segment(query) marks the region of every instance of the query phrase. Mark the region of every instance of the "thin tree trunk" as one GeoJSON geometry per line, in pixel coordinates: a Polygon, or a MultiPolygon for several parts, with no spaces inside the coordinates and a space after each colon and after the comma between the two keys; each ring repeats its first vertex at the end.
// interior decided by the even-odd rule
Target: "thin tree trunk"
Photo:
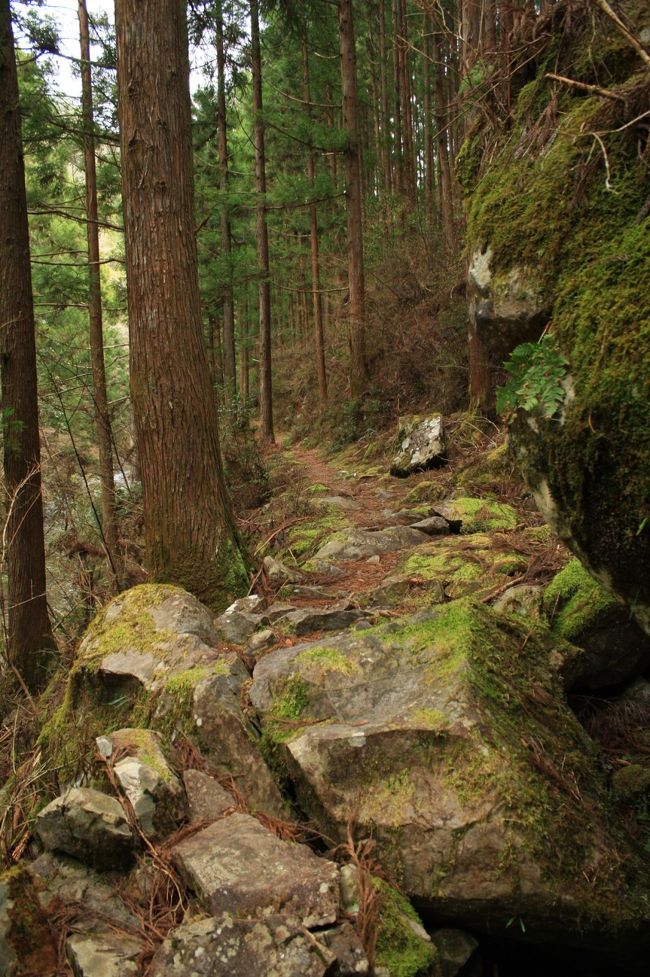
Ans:
{"type": "Polygon", "coordinates": [[[432,125],[431,72],[431,61],[432,55],[431,34],[432,28],[430,14],[424,13],[424,31],[423,46],[424,54],[423,77],[424,99],[424,193],[426,220],[430,229],[433,225],[434,209],[435,174],[434,165],[434,151],[432,125]]]}
{"type": "Polygon", "coordinates": [[[453,250],[455,246],[454,204],[451,170],[449,158],[449,138],[448,115],[446,108],[444,66],[442,50],[443,45],[439,44],[437,35],[432,30],[431,37],[431,47],[435,70],[434,100],[440,174],[440,188],[441,212],[446,242],[449,250],[453,250]]]}
{"type": "Polygon", "coordinates": [[[395,189],[401,193],[405,193],[405,172],[403,146],[401,96],[401,45],[399,40],[400,32],[400,0],[393,0],[393,8],[392,12],[393,22],[393,104],[394,122],[393,126],[394,136],[394,155],[396,171],[396,178],[394,182],[395,189]]]}
{"type": "Polygon", "coordinates": [[[259,283],[260,363],[259,369],[260,383],[260,433],[263,441],[274,443],[272,391],[271,308],[268,229],[266,218],[266,171],[262,87],[262,70],[259,28],[259,0],[250,0],[252,65],[255,162],[255,175],[257,199],[256,216],[256,230],[259,272],[260,278],[259,283]]]}
{"type": "MultiPolygon", "coordinates": [[[[327,404],[327,379],[325,359],[319,251],[319,234],[317,204],[312,201],[309,207],[312,296],[314,345],[320,402],[323,407],[327,404]]],[[[307,111],[310,117],[312,113],[309,68],[309,55],[306,37],[303,43],[303,96],[307,106],[307,111]]],[[[313,149],[310,148],[307,159],[307,181],[309,189],[313,197],[315,181],[315,161],[313,149]]]]}
{"type": "Polygon", "coordinates": [[[406,0],[399,0],[399,29],[401,110],[402,118],[402,135],[404,155],[405,189],[411,204],[415,205],[417,184],[415,170],[415,159],[413,135],[413,124],[411,106],[411,92],[410,61],[408,43],[408,26],[406,14],[406,0]]]}
{"type": "Polygon", "coordinates": [[[97,195],[92,84],[90,57],[89,25],[86,0],[78,0],[78,14],[80,33],[80,64],[82,87],[82,111],[84,134],[84,166],[85,170],[88,262],[90,343],[95,423],[99,458],[102,520],[101,533],[116,589],[120,588],[122,575],[119,561],[113,466],[112,435],[107,393],[104,354],[97,195]]]}
{"type": "Polygon", "coordinates": [[[390,194],[393,188],[391,158],[390,127],[387,75],[387,52],[385,22],[385,0],[379,0],[379,47],[380,69],[381,104],[384,171],[384,189],[390,194]]]}
{"type": "Polygon", "coordinates": [[[117,0],[115,9],[118,58],[119,109],[131,358],[131,390],[142,479],[147,563],[152,579],[182,585],[215,610],[223,607],[247,588],[248,582],[223,477],[219,448],[217,403],[214,397],[202,328],[198,278],[192,170],[191,111],[185,6],[174,0],[117,0]]]}
{"type": "Polygon", "coordinates": [[[228,276],[223,298],[223,356],[224,380],[228,399],[236,396],[235,327],[231,260],[232,238],[228,199],[229,170],[225,84],[225,64],[223,10],[221,0],[218,0],[216,11],[217,94],[218,138],[218,148],[220,179],[220,188],[223,195],[220,211],[220,227],[222,252],[226,262],[228,276]]]}
{"type": "Polygon", "coordinates": [[[349,340],[351,355],[351,367],[350,378],[352,395],[358,397],[364,392],[368,377],[365,348],[365,299],[361,183],[361,169],[358,118],[356,59],[352,4],[352,0],[339,0],[339,29],[344,128],[347,136],[347,145],[345,153],[347,220],[349,308],[349,340]]]}
{"type": "Polygon", "coordinates": [[[40,690],[47,678],[47,667],[55,647],[47,612],[45,556],[41,483],[35,335],[24,164],[22,150],[17,74],[9,4],[9,0],[0,0],[0,293],[1,327],[0,336],[5,488],[9,507],[4,536],[3,554],[7,565],[8,620],[7,625],[7,658],[31,691],[40,690]]]}

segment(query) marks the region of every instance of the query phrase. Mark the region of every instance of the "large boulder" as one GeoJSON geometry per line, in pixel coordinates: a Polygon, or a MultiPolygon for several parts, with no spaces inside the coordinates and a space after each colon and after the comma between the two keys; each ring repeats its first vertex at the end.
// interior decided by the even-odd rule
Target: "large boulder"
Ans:
{"type": "Polygon", "coordinates": [[[512,917],[523,919],[528,937],[576,941],[579,933],[608,927],[650,938],[648,895],[637,880],[648,878],[636,854],[610,827],[605,786],[593,746],[563,700],[560,684],[546,662],[557,638],[514,617],[503,617],[472,601],[457,600],[434,611],[352,635],[276,651],[257,664],[250,695],[304,810],[329,837],[344,837],[350,812],[354,810],[359,831],[375,837],[381,859],[420,909],[474,928],[503,933],[512,917]]]}
{"type": "MultiPolygon", "coordinates": [[[[523,87],[507,124],[473,128],[460,156],[459,171],[467,196],[467,242],[472,257],[470,277],[470,307],[473,327],[497,366],[518,342],[538,339],[547,324],[557,352],[553,353],[549,338],[532,371],[519,373],[513,392],[518,410],[510,431],[513,452],[547,522],[606,588],[626,601],[641,626],[650,631],[650,480],[650,289],[650,223],[646,167],[639,166],[638,146],[647,140],[643,118],[648,96],[637,55],[611,20],[597,10],[591,23],[576,27],[571,45],[558,54],[554,70],[580,82],[604,85],[621,98],[585,97],[584,90],[565,87],[560,95],[548,79],[548,58],[555,55],[555,30],[540,45],[527,70],[530,82],[523,87]],[[590,132],[618,134],[602,148],[604,156],[596,166],[590,132]],[[498,282],[506,283],[509,297],[507,315],[495,294],[498,282]],[[543,411],[533,407],[551,391],[543,411]],[[516,396],[527,381],[526,397],[516,396]]],[[[624,3],[624,15],[636,36],[650,27],[647,4],[624,3]]]]}
{"type": "MultiPolygon", "coordinates": [[[[242,710],[242,690],[250,675],[239,655],[220,646],[211,612],[185,591],[166,585],[142,585],[120,595],[103,609],[83,637],[69,676],[63,701],[42,728],[41,741],[63,781],[72,782],[86,772],[96,737],[121,727],[154,728],[170,743],[181,734],[192,738],[210,757],[218,774],[231,777],[252,806],[281,817],[286,814],[285,805],[258,748],[258,737],[242,710]]],[[[131,763],[127,778],[133,789],[139,790],[144,804],[149,788],[139,775],[149,776],[140,769],[141,756],[137,768],[131,763]]]]}
{"type": "Polygon", "coordinates": [[[404,526],[396,526],[377,531],[366,529],[354,528],[336,533],[327,540],[315,554],[314,561],[324,561],[337,560],[341,561],[358,560],[413,547],[427,540],[427,536],[424,532],[404,526]]]}
{"type": "Polygon", "coordinates": [[[397,477],[406,477],[412,473],[443,465],[446,461],[446,440],[442,417],[439,413],[426,416],[413,416],[400,418],[397,433],[398,450],[391,464],[391,474],[397,477]]]}

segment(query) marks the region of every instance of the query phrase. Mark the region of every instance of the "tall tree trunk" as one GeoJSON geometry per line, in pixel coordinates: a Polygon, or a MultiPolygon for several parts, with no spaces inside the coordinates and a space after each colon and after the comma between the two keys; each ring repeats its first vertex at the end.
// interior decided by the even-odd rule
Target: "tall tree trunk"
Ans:
{"type": "Polygon", "coordinates": [[[8,497],[9,508],[5,532],[5,558],[7,563],[8,633],[7,657],[31,691],[38,691],[46,681],[48,663],[55,645],[47,615],[45,558],[41,485],[35,335],[24,164],[22,150],[17,74],[9,4],[9,0],[0,0],[0,297],[1,323],[0,340],[5,489],[8,497]]]}
{"type": "Polygon", "coordinates": [[[356,59],[352,4],[352,0],[339,0],[339,30],[344,127],[347,138],[345,157],[347,221],[349,309],[349,340],[351,355],[351,367],[350,378],[352,394],[356,397],[364,392],[368,377],[365,348],[365,295],[363,247],[360,144],[359,139],[356,59]]]}
{"type": "Polygon", "coordinates": [[[266,217],[266,171],[262,87],[262,68],[259,29],[259,0],[250,0],[254,130],[255,154],[255,177],[257,198],[256,217],[256,228],[259,274],[259,320],[260,364],[259,368],[260,386],[260,433],[263,441],[273,443],[274,439],[272,388],[271,311],[271,300],[268,233],[266,217]]]}
{"type": "Polygon", "coordinates": [[[116,0],[119,108],[131,357],[131,389],[142,478],[147,562],[152,579],[184,586],[212,608],[222,608],[247,587],[247,575],[236,537],[220,461],[217,404],[212,389],[201,321],[194,214],[188,48],[184,5],[174,0],[116,0]]]}
{"type": "MultiPolygon", "coordinates": [[[[312,200],[309,207],[311,271],[314,345],[319,391],[320,406],[325,406],[327,402],[327,379],[324,348],[324,339],[319,252],[319,234],[317,204],[312,200]]],[[[309,55],[306,37],[303,43],[303,96],[307,106],[307,111],[310,117],[312,113],[309,68],[309,55]]],[[[314,194],[315,176],[315,156],[311,146],[307,158],[307,182],[312,198],[314,194]]]]}
{"type": "Polygon", "coordinates": [[[424,54],[423,75],[424,101],[424,190],[425,210],[428,227],[433,227],[434,209],[435,175],[434,164],[434,144],[432,127],[431,70],[432,51],[431,36],[431,19],[429,14],[425,12],[423,26],[423,50],[424,54]]]}
{"type": "Polygon", "coordinates": [[[406,14],[406,0],[399,0],[399,31],[400,71],[400,83],[402,126],[402,134],[404,157],[405,189],[412,206],[415,206],[417,184],[415,168],[415,159],[413,135],[413,125],[411,105],[411,89],[410,62],[408,42],[408,24],[406,14]]]}
{"type": "Polygon", "coordinates": [[[400,0],[393,0],[392,12],[393,32],[393,116],[394,148],[395,170],[394,189],[401,193],[405,193],[405,173],[403,145],[401,84],[402,79],[401,66],[400,21],[400,0]]]}
{"type": "Polygon", "coordinates": [[[220,179],[220,188],[223,195],[220,211],[220,225],[222,253],[226,261],[228,278],[224,292],[223,307],[223,356],[224,376],[227,398],[235,397],[236,391],[235,331],[231,257],[232,240],[228,201],[227,197],[229,180],[227,124],[225,82],[225,64],[223,10],[222,1],[218,0],[216,10],[217,95],[218,137],[218,148],[220,179]]]}
{"type": "Polygon", "coordinates": [[[445,68],[443,52],[446,45],[439,43],[438,37],[431,24],[431,48],[435,69],[434,100],[436,129],[437,130],[438,157],[440,169],[440,194],[442,219],[446,242],[449,250],[453,250],[455,246],[454,203],[451,169],[449,157],[449,134],[448,114],[446,101],[445,68]]]}
{"type": "Polygon", "coordinates": [[[107,393],[104,354],[97,194],[92,84],[90,54],[89,25],[86,0],[78,0],[78,13],[80,36],[80,63],[82,87],[82,111],[84,134],[84,165],[85,173],[88,262],[90,343],[95,423],[99,457],[102,520],[101,533],[116,588],[120,587],[122,574],[119,560],[113,465],[112,435],[107,393]]]}
{"type": "Polygon", "coordinates": [[[381,102],[382,130],[384,149],[383,157],[384,161],[384,188],[386,192],[391,193],[393,189],[391,158],[391,143],[390,139],[391,123],[389,112],[387,71],[387,52],[385,22],[386,15],[385,6],[385,0],[379,0],[379,47],[381,102]]]}

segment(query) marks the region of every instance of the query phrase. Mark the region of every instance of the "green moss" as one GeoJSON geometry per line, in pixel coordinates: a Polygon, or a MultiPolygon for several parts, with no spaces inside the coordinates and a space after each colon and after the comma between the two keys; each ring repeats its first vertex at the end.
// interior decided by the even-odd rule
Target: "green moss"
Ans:
{"type": "Polygon", "coordinates": [[[131,650],[141,654],[156,652],[158,656],[166,640],[178,639],[178,635],[157,627],[152,616],[148,613],[148,609],[159,607],[170,598],[186,593],[182,589],[168,584],[145,584],[130,589],[112,600],[95,618],[89,626],[84,637],[84,656],[75,663],[75,668],[97,669],[103,658],[111,654],[131,650]]]}
{"type": "Polygon", "coordinates": [[[406,557],[396,568],[396,573],[403,574],[427,581],[437,581],[443,586],[446,594],[453,599],[473,594],[478,595],[486,593],[504,583],[504,576],[515,576],[526,570],[527,562],[525,556],[497,545],[489,535],[477,533],[460,543],[457,537],[448,538],[423,545],[406,557]]]}
{"type": "Polygon", "coordinates": [[[402,503],[405,508],[412,508],[410,506],[428,502],[431,503],[444,499],[447,492],[447,488],[443,483],[435,481],[426,480],[418,483],[405,495],[402,503]]]}
{"type": "Polygon", "coordinates": [[[453,518],[462,519],[461,534],[467,534],[481,532],[512,531],[517,525],[520,519],[514,509],[509,505],[484,498],[477,498],[461,497],[452,499],[445,507],[451,509],[453,518]]]}
{"type": "Polygon", "coordinates": [[[321,671],[326,672],[334,671],[349,675],[358,670],[357,666],[348,658],[336,649],[325,647],[308,648],[298,655],[297,662],[308,666],[312,664],[317,665],[321,671]]]}
{"type": "Polygon", "coordinates": [[[319,483],[314,483],[308,487],[307,492],[310,494],[315,495],[326,494],[330,491],[326,485],[319,483]]]}
{"type": "Polygon", "coordinates": [[[342,530],[348,525],[348,521],[340,513],[336,512],[321,516],[310,522],[303,522],[291,528],[288,534],[285,550],[297,560],[302,560],[314,554],[324,540],[329,537],[338,530],[342,530]]]}
{"type": "Polygon", "coordinates": [[[435,946],[415,929],[423,926],[417,914],[408,900],[394,888],[382,880],[375,878],[373,884],[379,896],[379,917],[377,929],[376,964],[387,969],[391,977],[427,977],[431,972],[437,953],[435,946]]]}
{"type": "Polygon", "coordinates": [[[554,578],[544,592],[542,606],[553,630],[567,641],[577,641],[587,630],[599,627],[609,616],[621,606],[588,572],[578,560],[574,559],[567,564],[554,578]]]}

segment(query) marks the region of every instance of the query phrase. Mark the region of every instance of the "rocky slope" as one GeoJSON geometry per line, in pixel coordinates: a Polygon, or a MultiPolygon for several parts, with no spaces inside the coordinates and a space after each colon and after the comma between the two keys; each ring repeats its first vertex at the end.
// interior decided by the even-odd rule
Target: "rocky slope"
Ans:
{"type": "Polygon", "coordinates": [[[450,420],[444,466],[398,479],[352,452],[329,461],[317,451],[289,447],[271,461],[286,488],[258,518],[277,528],[263,534],[269,548],[255,593],[216,619],[190,595],[168,585],[135,587],[108,604],[90,627],[58,692],[53,682],[32,776],[41,786],[36,798],[17,774],[3,790],[4,823],[22,824],[17,809],[32,800],[31,832],[14,845],[17,865],[0,882],[0,970],[8,975],[53,974],[68,966],[77,975],[224,975],[434,977],[545,972],[625,975],[642,971],[650,943],[650,887],[642,815],[650,787],[643,742],[650,713],[643,676],[649,643],[591,577],[571,563],[552,579],[568,557],[537,515],[503,452],[467,417],[450,420]]]}

